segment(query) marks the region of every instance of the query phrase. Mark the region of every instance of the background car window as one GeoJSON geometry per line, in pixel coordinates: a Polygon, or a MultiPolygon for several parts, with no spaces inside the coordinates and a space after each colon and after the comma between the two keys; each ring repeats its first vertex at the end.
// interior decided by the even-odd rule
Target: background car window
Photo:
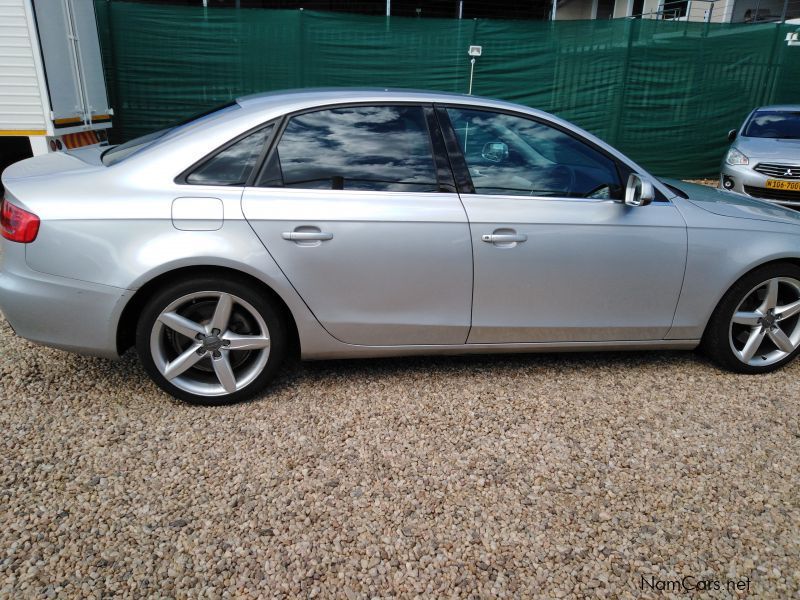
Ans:
{"type": "Polygon", "coordinates": [[[800,111],[759,111],[753,115],[745,130],[744,136],[749,137],[785,139],[800,139],[800,111]]]}
{"type": "Polygon", "coordinates": [[[438,186],[428,131],[422,108],[417,106],[374,106],[339,108],[308,113],[294,117],[289,122],[265,169],[259,185],[267,187],[286,187],[312,189],[331,189],[418,192],[437,192],[438,186]]]}
{"type": "Polygon", "coordinates": [[[447,110],[466,160],[476,192],[483,194],[607,199],[620,197],[622,190],[616,165],[613,160],[579,140],[557,129],[532,120],[506,114],[475,110],[451,108],[447,110]]]}
{"type": "Polygon", "coordinates": [[[216,185],[244,185],[256,163],[273,128],[272,124],[245,137],[224,149],[206,161],[186,178],[187,182],[193,184],[216,185]]]}

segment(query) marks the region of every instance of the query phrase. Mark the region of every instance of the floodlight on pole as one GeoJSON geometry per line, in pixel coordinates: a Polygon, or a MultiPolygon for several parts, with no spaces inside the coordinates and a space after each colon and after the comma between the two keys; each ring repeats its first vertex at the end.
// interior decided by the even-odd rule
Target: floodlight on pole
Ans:
{"type": "Polygon", "coordinates": [[[476,61],[476,58],[481,56],[482,52],[482,46],[470,45],[468,51],[468,55],[471,57],[470,62],[471,66],[470,71],[470,77],[469,84],[468,95],[472,94],[473,83],[474,73],[474,69],[476,61]]]}

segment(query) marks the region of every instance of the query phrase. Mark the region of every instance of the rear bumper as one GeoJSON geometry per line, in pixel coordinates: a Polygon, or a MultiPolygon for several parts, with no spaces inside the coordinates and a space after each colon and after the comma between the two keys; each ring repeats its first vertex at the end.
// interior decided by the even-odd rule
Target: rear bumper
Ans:
{"type": "Polygon", "coordinates": [[[24,262],[24,245],[5,243],[3,249],[3,265],[0,271],[0,310],[17,335],[34,342],[78,353],[110,358],[118,358],[116,339],[117,324],[123,308],[133,291],[40,273],[29,269],[24,262]],[[23,255],[11,257],[9,253],[23,255]]]}

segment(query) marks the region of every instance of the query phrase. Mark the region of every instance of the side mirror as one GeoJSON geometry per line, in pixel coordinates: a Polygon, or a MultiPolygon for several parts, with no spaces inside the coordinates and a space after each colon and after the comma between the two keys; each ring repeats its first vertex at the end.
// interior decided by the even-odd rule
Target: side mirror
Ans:
{"type": "Polygon", "coordinates": [[[651,182],[645,180],[639,175],[635,173],[631,173],[628,179],[625,191],[624,203],[629,206],[645,206],[651,203],[655,197],[655,193],[654,188],[651,182]]]}
{"type": "Polygon", "coordinates": [[[484,145],[481,153],[482,157],[486,160],[493,163],[500,163],[506,160],[509,155],[508,145],[503,142],[496,141],[498,142],[489,142],[484,145]]]}
{"type": "Polygon", "coordinates": [[[736,139],[737,135],[737,129],[733,129],[728,132],[727,138],[729,142],[733,142],[736,139]]]}

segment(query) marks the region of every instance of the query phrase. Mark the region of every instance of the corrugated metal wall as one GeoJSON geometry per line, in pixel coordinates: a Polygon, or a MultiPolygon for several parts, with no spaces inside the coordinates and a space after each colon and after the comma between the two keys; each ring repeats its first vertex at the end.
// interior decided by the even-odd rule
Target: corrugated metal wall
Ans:
{"type": "Polygon", "coordinates": [[[34,54],[23,0],[0,0],[0,91],[0,131],[13,130],[41,131],[46,127],[34,58],[34,54]]]}

